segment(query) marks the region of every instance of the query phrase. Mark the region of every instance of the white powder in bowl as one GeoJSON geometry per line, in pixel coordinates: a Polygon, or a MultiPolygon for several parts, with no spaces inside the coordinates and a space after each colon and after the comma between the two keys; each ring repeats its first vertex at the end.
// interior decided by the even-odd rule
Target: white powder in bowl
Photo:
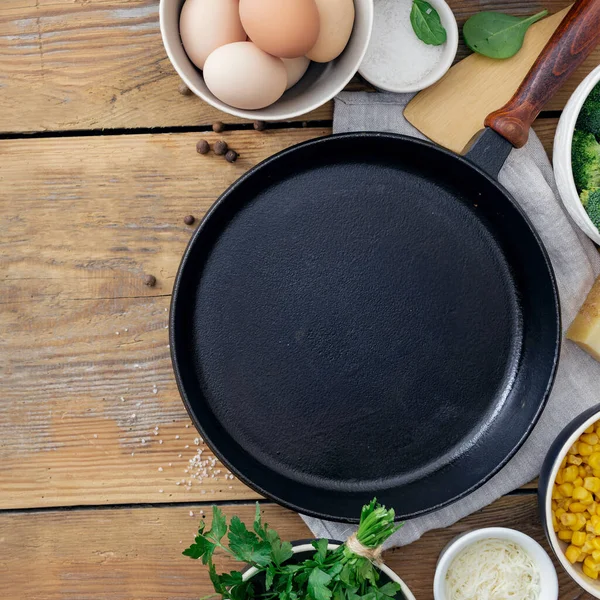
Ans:
{"type": "Polygon", "coordinates": [[[441,59],[445,45],[434,46],[423,43],[415,34],[410,23],[410,14],[413,0],[374,0],[374,18],[372,34],[366,54],[359,71],[364,77],[376,86],[393,89],[418,83],[431,72],[441,59]]]}

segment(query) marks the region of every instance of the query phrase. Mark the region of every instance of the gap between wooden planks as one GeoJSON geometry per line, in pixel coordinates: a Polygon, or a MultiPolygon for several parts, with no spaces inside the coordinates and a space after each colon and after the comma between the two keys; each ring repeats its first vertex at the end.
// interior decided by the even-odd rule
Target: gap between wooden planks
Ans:
{"type": "MultiPolygon", "coordinates": [[[[192,600],[212,593],[206,569],[200,562],[182,556],[181,551],[192,542],[202,510],[211,513],[208,506],[62,511],[16,514],[0,514],[0,538],[3,572],[2,581],[3,597],[13,600],[28,598],[43,600],[92,600],[123,599],[152,600],[165,599],[192,600]]],[[[385,562],[401,576],[419,600],[431,600],[435,565],[442,548],[458,534],[476,528],[488,526],[510,526],[533,536],[552,554],[544,537],[537,513],[536,497],[529,495],[505,497],[448,528],[430,532],[407,548],[399,548],[384,554],[385,562]]],[[[262,517],[287,540],[313,537],[298,515],[274,505],[264,504],[262,517]]],[[[591,599],[569,577],[554,558],[559,580],[561,599],[591,599]]],[[[228,519],[235,514],[248,524],[254,517],[254,505],[223,506],[228,519]]],[[[218,567],[224,570],[239,567],[230,560],[221,560],[218,567]]]]}
{"type": "MultiPolygon", "coordinates": [[[[2,229],[0,260],[0,354],[3,358],[0,382],[0,508],[15,508],[153,502],[248,499],[256,495],[238,481],[225,479],[225,470],[217,466],[201,484],[184,472],[198,448],[173,378],[169,357],[167,321],[171,287],[182,252],[193,230],[183,224],[183,216],[192,212],[199,219],[219,194],[253,164],[289,145],[328,133],[328,129],[291,129],[265,132],[238,131],[206,136],[212,142],[221,136],[242,154],[234,166],[213,155],[199,156],[194,149],[198,134],[184,134],[13,140],[0,141],[0,221],[2,229]],[[159,281],[154,289],[142,285],[143,273],[153,273],[159,281]]],[[[556,120],[535,124],[548,148],[556,120]]]]}
{"type": "MultiPolygon", "coordinates": [[[[161,41],[158,20],[158,0],[1,0],[0,9],[0,132],[19,132],[205,125],[217,120],[233,123],[243,121],[220,112],[193,96],[183,97],[176,92],[180,80],[168,60],[161,41]]],[[[474,12],[489,9],[519,14],[532,14],[540,10],[540,4],[531,0],[449,0],[460,24],[474,12]]],[[[599,47],[550,103],[545,110],[561,110],[575,87],[600,61],[599,47]]],[[[321,120],[332,118],[332,103],[328,104],[296,120],[321,120]]],[[[547,0],[543,5],[553,13],[569,5],[569,0],[547,0]]],[[[370,89],[357,78],[350,87],[354,89],[370,89]]],[[[458,59],[468,52],[461,40],[458,59]]]]}

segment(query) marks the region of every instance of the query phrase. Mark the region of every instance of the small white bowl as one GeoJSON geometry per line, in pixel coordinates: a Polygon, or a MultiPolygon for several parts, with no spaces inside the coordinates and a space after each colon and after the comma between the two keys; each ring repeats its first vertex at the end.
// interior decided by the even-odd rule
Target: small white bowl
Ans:
{"type": "Polygon", "coordinates": [[[590,92],[600,80],[600,66],[595,69],[582,81],[570,98],[565,107],[560,118],[555,135],[553,151],[553,167],[557,185],[563,204],[571,217],[586,235],[592,239],[596,244],[600,244],[600,233],[590,219],[581,202],[576,188],[572,171],[571,156],[572,139],[577,119],[581,109],[590,92]]]}
{"type": "MultiPolygon", "coordinates": [[[[459,36],[456,19],[449,5],[443,0],[428,0],[433,8],[438,12],[441,22],[447,33],[447,39],[444,45],[443,52],[440,60],[434,68],[424,77],[419,81],[409,84],[395,86],[388,83],[381,77],[381,73],[375,64],[371,65],[363,64],[358,71],[361,76],[379,90],[397,93],[407,93],[420,91],[434,84],[445,75],[452,65],[457,53],[459,36]]],[[[374,14],[378,9],[378,0],[374,0],[374,14]]],[[[378,33],[375,28],[372,35],[377,37],[378,33]]]]}
{"type": "Polygon", "coordinates": [[[453,540],[441,553],[437,565],[434,580],[434,600],[448,600],[445,584],[447,571],[453,561],[460,552],[475,542],[485,539],[494,538],[512,541],[522,547],[534,561],[540,572],[541,588],[539,600],[556,600],[558,596],[558,579],[552,561],[540,544],[526,534],[509,528],[497,527],[490,527],[476,530],[462,534],[453,540]]]}
{"type": "Polygon", "coordinates": [[[221,101],[211,93],[204,82],[202,73],[189,59],[182,45],[179,30],[179,17],[184,0],[161,0],[159,12],[161,34],[167,54],[173,66],[188,88],[207,103],[220,110],[231,115],[252,120],[275,121],[289,120],[314,110],[334,97],[344,88],[356,73],[366,51],[370,37],[373,19],[373,0],[354,0],[355,10],[355,19],[352,34],[346,47],[340,56],[331,62],[322,64],[311,62],[306,73],[297,84],[284,93],[282,97],[270,106],[256,110],[237,109],[221,101]]]}
{"type": "MultiPolygon", "coordinates": [[[[411,591],[401,578],[397,574],[384,564],[377,566],[380,571],[389,577],[393,581],[399,584],[402,592],[406,600],[416,600],[411,591]]],[[[307,557],[314,555],[315,550],[310,541],[297,541],[292,543],[294,554],[307,553],[307,557]]],[[[243,571],[243,580],[246,581],[257,573],[257,569],[255,567],[251,567],[243,571]]],[[[328,550],[336,550],[342,543],[330,543],[328,545],[328,550]]]]}

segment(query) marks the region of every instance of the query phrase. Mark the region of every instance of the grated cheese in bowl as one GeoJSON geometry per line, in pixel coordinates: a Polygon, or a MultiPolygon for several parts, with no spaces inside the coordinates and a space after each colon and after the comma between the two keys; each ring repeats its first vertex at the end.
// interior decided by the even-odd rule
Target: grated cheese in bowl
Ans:
{"type": "Polygon", "coordinates": [[[531,556],[519,545],[511,540],[495,538],[486,538],[475,542],[462,550],[454,559],[446,572],[445,583],[446,599],[451,600],[539,600],[541,592],[541,579],[539,570],[531,556]]]}

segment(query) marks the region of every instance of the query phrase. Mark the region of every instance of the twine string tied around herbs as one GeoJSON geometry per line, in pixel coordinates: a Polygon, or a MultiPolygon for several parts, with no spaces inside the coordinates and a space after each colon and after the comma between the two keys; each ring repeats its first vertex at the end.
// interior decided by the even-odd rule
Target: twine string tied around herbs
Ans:
{"type": "Polygon", "coordinates": [[[382,555],[383,550],[381,546],[370,548],[363,545],[357,538],[356,534],[352,534],[346,541],[345,543],[349,550],[359,556],[366,558],[376,565],[380,565],[383,564],[382,555]]]}

